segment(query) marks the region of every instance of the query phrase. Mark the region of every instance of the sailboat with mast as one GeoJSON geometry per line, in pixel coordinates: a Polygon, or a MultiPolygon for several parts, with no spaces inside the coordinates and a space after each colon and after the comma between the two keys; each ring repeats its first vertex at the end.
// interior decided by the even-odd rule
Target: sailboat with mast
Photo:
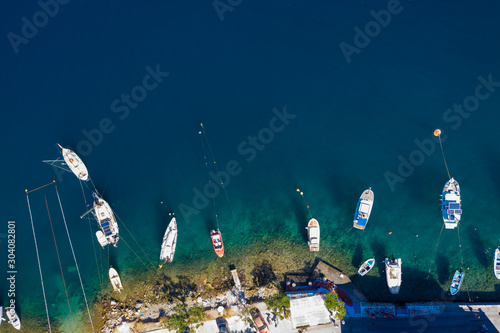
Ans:
{"type": "Polygon", "coordinates": [[[160,260],[164,260],[163,264],[159,264],[160,269],[165,263],[173,261],[176,247],[177,237],[177,228],[176,219],[177,218],[173,217],[170,222],[168,226],[164,235],[162,245],[161,247],[160,260]]]}
{"type": "Polygon", "coordinates": [[[86,181],[90,180],[87,168],[80,157],[73,151],[67,148],[62,147],[60,144],[56,144],[61,150],[62,155],[64,161],[62,161],[58,158],[55,160],[43,160],[42,162],[46,163],[54,167],[56,167],[65,171],[71,171],[79,180],[86,181]]]}
{"type": "Polygon", "coordinates": [[[119,231],[118,224],[116,220],[115,216],[109,204],[96,192],[93,193],[94,201],[93,207],[81,216],[82,218],[92,211],[98,223],[100,230],[96,231],[96,236],[98,240],[100,245],[104,248],[106,245],[111,244],[116,248],[119,240],[119,231]]]}

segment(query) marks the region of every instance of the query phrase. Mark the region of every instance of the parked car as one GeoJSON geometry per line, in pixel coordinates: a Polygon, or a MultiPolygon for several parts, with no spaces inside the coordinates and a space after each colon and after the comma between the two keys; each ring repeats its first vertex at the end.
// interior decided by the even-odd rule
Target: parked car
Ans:
{"type": "Polygon", "coordinates": [[[217,319],[216,317],[216,322],[217,326],[219,329],[219,333],[230,333],[230,331],[227,322],[224,318],[220,317],[218,317],[217,319]]]}
{"type": "Polygon", "coordinates": [[[250,311],[250,313],[255,324],[260,333],[268,333],[269,331],[269,329],[265,321],[260,312],[257,308],[252,308],[250,311]]]}

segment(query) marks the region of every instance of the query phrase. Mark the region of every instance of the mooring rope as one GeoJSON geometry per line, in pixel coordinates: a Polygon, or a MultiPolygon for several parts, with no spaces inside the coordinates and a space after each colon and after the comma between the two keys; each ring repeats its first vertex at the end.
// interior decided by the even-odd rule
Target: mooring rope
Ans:
{"type": "Polygon", "coordinates": [[[56,252],[59,264],[64,288],[67,299],[68,305],[71,314],[71,308],[69,299],[66,286],[60,258],[59,254],[55,235],[51,218],[47,201],[46,195],[44,193],[44,197],[46,205],[49,220],[56,250],[56,252]]]}
{"type": "Polygon", "coordinates": [[[305,199],[303,192],[298,188],[297,187],[296,191],[299,192],[302,197],[305,204],[308,212],[310,216],[311,220],[313,218],[311,213],[310,208],[305,199]]]}
{"type": "Polygon", "coordinates": [[[428,279],[430,277],[430,273],[432,268],[433,263],[435,262],[434,260],[436,253],[440,240],[441,237],[444,229],[444,224],[443,224],[439,235],[438,238],[434,251],[431,262],[429,266],[428,275],[426,279],[428,279]]]}
{"type": "Polygon", "coordinates": [[[447,164],[445,157],[444,151],[441,139],[441,131],[439,130],[435,130],[440,132],[435,132],[435,135],[438,134],[437,136],[438,136],[441,149],[442,155],[445,165],[446,169],[449,179],[451,179],[451,177],[447,164]]]}
{"type": "Polygon", "coordinates": [[[43,295],[46,310],[47,318],[48,322],[49,332],[52,332],[51,327],[48,309],[45,291],[44,284],[41,267],[38,248],[37,243],[34,226],[32,214],[30,204],[28,193],[29,193],[27,189],[26,191],[27,203],[28,205],[31,223],[33,234],[35,246],[37,257],[38,265],[40,276],[43,295]]]}
{"type": "Polygon", "coordinates": [[[87,310],[92,328],[93,332],[95,332],[95,330],[92,319],[85,292],[82,280],[74,250],[69,232],[66,221],[62,205],[59,194],[56,186],[55,185],[55,189],[59,203],[60,208],[63,219],[64,224],[67,232],[68,239],[72,253],[77,271],[79,278],[84,298],[87,310]]]}

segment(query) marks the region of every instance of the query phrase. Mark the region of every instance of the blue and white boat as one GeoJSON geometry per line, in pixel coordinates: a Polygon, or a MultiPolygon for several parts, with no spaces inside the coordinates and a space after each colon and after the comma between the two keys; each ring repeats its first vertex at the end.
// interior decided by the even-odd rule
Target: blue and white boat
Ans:
{"type": "Polygon", "coordinates": [[[373,191],[369,188],[363,192],[358,202],[354,216],[353,227],[359,229],[365,229],[369,219],[371,212],[374,200],[374,195],[373,191]]]}
{"type": "Polygon", "coordinates": [[[443,191],[441,197],[441,207],[444,224],[446,229],[452,229],[456,228],[461,218],[462,211],[461,207],[461,203],[460,188],[458,182],[452,177],[444,186],[443,191]]]}
{"type": "Polygon", "coordinates": [[[494,266],[493,266],[495,277],[498,279],[500,279],[500,249],[497,248],[495,251],[494,259],[494,266]]]}
{"type": "Polygon", "coordinates": [[[461,270],[457,270],[454,275],[450,286],[450,291],[451,295],[453,295],[457,294],[463,282],[465,275],[465,273],[461,270]]]}
{"type": "Polygon", "coordinates": [[[369,259],[363,263],[360,268],[359,267],[358,274],[360,274],[362,276],[366,275],[374,266],[375,262],[375,259],[371,258],[373,259],[369,259]]]}

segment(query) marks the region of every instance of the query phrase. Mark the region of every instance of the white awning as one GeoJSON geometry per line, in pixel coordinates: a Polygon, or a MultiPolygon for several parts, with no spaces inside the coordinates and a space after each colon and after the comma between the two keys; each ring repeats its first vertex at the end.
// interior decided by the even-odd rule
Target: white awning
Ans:
{"type": "Polygon", "coordinates": [[[292,326],[295,330],[297,327],[312,326],[331,323],[329,312],[326,308],[322,296],[316,294],[315,296],[299,298],[290,300],[290,307],[292,326]]]}

